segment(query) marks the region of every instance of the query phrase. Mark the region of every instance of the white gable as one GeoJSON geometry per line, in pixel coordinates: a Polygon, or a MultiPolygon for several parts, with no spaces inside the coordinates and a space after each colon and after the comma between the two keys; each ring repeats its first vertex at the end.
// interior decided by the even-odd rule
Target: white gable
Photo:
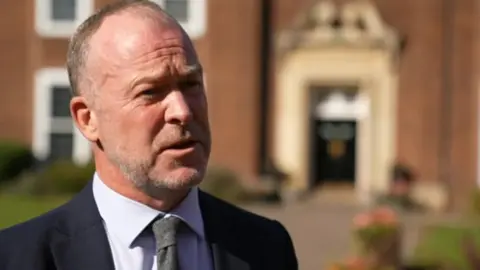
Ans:
{"type": "Polygon", "coordinates": [[[382,19],[376,7],[372,2],[365,0],[353,0],[347,3],[340,5],[328,0],[322,0],[315,3],[315,5],[299,17],[295,23],[293,28],[282,33],[278,41],[279,50],[288,50],[297,47],[344,45],[350,46],[370,47],[392,49],[396,50],[399,44],[396,33],[382,19]]]}

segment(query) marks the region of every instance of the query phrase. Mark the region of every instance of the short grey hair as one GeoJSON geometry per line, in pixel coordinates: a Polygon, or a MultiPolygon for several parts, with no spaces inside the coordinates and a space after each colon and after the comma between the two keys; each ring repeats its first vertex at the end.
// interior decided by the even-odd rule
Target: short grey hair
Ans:
{"type": "Polygon", "coordinates": [[[67,56],[67,68],[69,80],[71,87],[71,92],[72,96],[77,96],[81,94],[80,84],[85,74],[85,66],[89,51],[89,42],[92,36],[97,32],[104,20],[107,17],[135,7],[140,7],[149,9],[158,12],[167,17],[174,20],[171,16],[166,13],[158,4],[148,0],[121,0],[109,4],[100,9],[88,18],[79,26],[69,42],[67,56]]]}

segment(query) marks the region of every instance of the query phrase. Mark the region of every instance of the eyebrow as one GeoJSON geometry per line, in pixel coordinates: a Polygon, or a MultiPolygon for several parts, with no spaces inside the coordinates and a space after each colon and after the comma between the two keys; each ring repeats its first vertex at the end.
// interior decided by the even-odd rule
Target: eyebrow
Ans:
{"type": "MultiPolygon", "coordinates": [[[[166,77],[165,69],[158,69],[145,75],[141,75],[133,79],[131,84],[131,88],[133,88],[140,84],[148,82],[157,82],[162,79],[166,77]]],[[[203,70],[202,66],[199,64],[192,64],[194,65],[189,65],[185,66],[182,70],[178,72],[178,76],[181,77],[188,77],[199,74],[202,74],[203,70]]]]}
{"type": "Polygon", "coordinates": [[[203,69],[201,65],[199,64],[195,64],[191,65],[187,65],[183,71],[181,72],[180,76],[189,76],[195,74],[201,74],[203,71],[203,69]]]}

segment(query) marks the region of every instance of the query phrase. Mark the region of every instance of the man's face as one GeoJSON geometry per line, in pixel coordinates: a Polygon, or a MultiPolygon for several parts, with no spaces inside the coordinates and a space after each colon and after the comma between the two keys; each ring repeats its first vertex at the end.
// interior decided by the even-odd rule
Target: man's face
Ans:
{"type": "Polygon", "coordinates": [[[209,157],[211,145],[207,105],[201,70],[196,54],[189,39],[176,25],[159,23],[162,21],[146,20],[134,16],[118,15],[107,19],[91,40],[91,59],[89,64],[97,75],[93,76],[96,86],[94,101],[94,109],[97,120],[99,143],[108,159],[117,166],[137,187],[154,196],[157,191],[165,188],[172,190],[189,188],[199,183],[203,177],[209,157]]]}

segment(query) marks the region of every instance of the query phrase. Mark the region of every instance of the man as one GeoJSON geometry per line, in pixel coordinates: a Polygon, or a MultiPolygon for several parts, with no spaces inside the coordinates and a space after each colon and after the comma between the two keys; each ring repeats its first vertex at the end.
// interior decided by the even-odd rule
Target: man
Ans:
{"type": "Polygon", "coordinates": [[[114,270],[158,269],[173,270],[293,270],[298,268],[296,256],[289,234],[280,223],[248,213],[200,191],[196,187],[204,176],[210,152],[210,133],[205,92],[203,87],[201,67],[191,41],[176,21],[155,4],[146,0],[118,2],[102,9],[84,22],[71,40],[67,62],[73,95],[69,106],[76,126],[91,143],[97,171],[92,182],[70,202],[44,215],[0,232],[0,270],[114,270]]]}

